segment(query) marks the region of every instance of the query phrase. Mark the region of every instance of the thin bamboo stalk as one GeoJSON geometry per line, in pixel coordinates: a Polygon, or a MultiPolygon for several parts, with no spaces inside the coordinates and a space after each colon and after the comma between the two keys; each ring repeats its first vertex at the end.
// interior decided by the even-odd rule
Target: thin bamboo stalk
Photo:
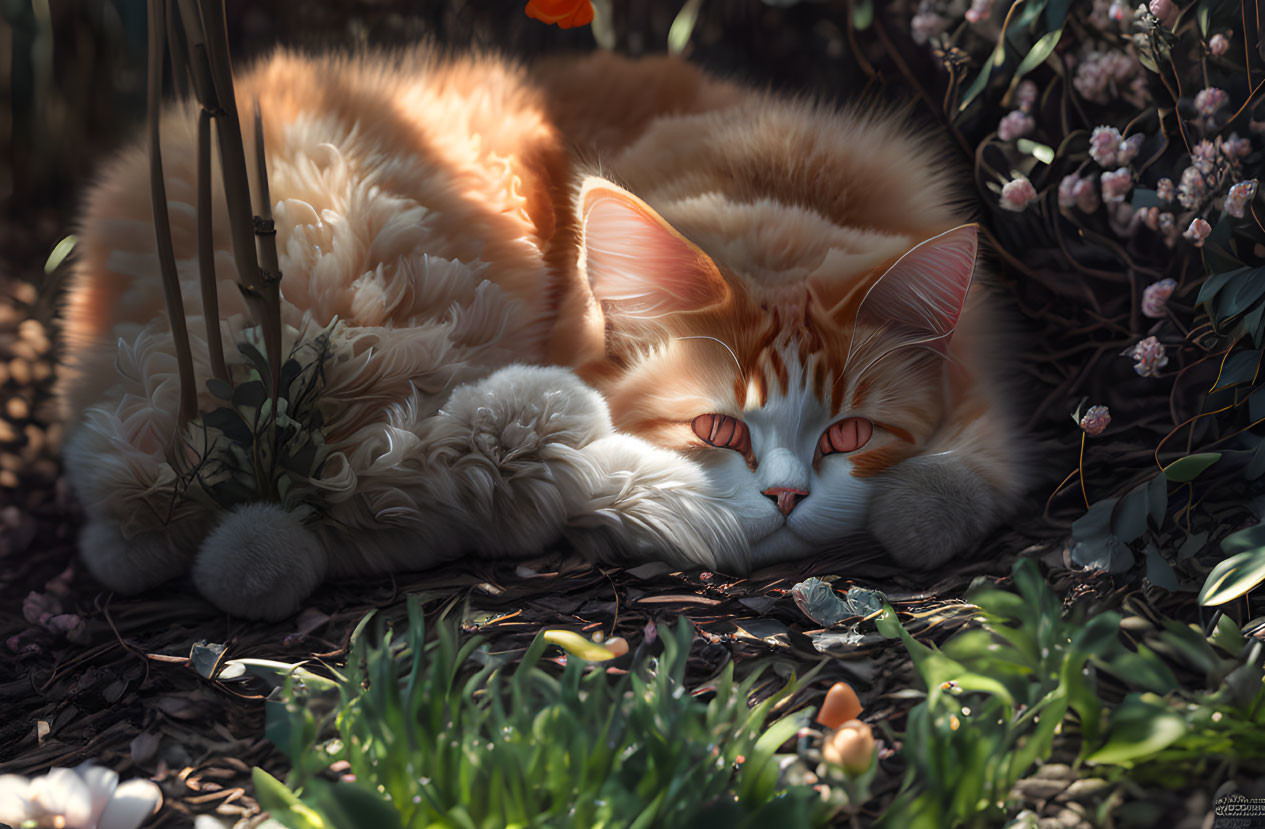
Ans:
{"type": "Polygon", "coordinates": [[[198,229],[197,245],[201,294],[210,361],[214,376],[229,383],[229,374],[225,359],[221,331],[214,257],[210,143],[211,111],[204,109],[200,112],[197,139],[198,164],[197,169],[197,187],[198,197],[196,214],[198,229]]]}
{"type": "Polygon", "coordinates": [[[179,422],[181,427],[197,415],[197,398],[191,351],[183,307],[183,299],[174,256],[162,163],[160,139],[161,93],[164,54],[163,41],[166,32],[164,22],[165,2],[151,2],[148,8],[148,73],[147,96],[151,198],[157,248],[167,313],[176,354],[180,389],[179,422]]]}
{"type": "Polygon", "coordinates": [[[214,98],[212,109],[214,113],[220,159],[239,285],[255,320],[261,327],[269,365],[272,394],[276,394],[282,360],[280,315],[279,270],[265,272],[259,265],[254,233],[254,216],[251,210],[250,188],[233,84],[222,0],[198,0],[201,30],[214,98]]]}

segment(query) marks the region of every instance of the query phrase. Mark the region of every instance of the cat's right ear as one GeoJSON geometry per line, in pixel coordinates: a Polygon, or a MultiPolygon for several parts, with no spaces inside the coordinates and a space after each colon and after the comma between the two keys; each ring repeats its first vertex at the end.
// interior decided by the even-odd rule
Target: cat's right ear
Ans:
{"type": "Polygon", "coordinates": [[[582,245],[582,266],[591,290],[608,315],[631,322],[652,322],[675,313],[701,310],[722,303],[731,291],[714,262],[700,249],[672,227],[647,204],[629,192],[599,177],[588,177],[581,185],[577,205],[582,245]]]}

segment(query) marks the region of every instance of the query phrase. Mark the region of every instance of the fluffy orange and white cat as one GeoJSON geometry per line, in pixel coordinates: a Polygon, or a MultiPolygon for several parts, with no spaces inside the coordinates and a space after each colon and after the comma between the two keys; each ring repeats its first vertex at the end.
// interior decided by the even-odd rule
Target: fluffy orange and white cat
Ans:
{"type": "MultiPolygon", "coordinates": [[[[221,608],[247,617],[289,615],[323,578],[420,568],[466,555],[527,555],[563,538],[593,557],[671,562],[731,571],[824,553],[866,532],[905,566],[931,567],[970,547],[1004,516],[1020,489],[1016,441],[993,365],[998,336],[977,272],[977,237],[935,152],[895,119],[752,91],[671,59],[624,60],[607,54],[548,62],[531,69],[490,56],[446,58],[422,49],[401,54],[310,57],[280,52],[237,79],[243,124],[253,98],[261,104],[280,259],[287,349],[325,330],[331,343],[318,402],[326,460],[280,502],[215,503],[187,474],[200,439],[210,453],[229,450],[187,425],[183,450],[174,452],[178,383],[159,275],[144,149],[136,145],[110,165],[87,199],[74,282],[65,307],[66,364],[61,390],[69,425],[65,467],[88,515],[80,546],[90,570],[111,589],[134,593],[190,570],[199,589],[221,608]]],[[[172,105],[162,120],[166,191],[200,385],[211,375],[197,286],[195,104],[172,105]]],[[[224,342],[259,341],[238,291],[222,192],[216,190],[214,236],[224,342]]],[[[204,389],[200,408],[222,406],[204,389]]]]}

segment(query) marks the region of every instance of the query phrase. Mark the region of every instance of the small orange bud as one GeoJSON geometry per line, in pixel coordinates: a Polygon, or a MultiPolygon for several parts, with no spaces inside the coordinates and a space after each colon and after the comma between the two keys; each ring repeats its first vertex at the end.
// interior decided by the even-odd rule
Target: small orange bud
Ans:
{"type": "Polygon", "coordinates": [[[591,0],[529,0],[524,10],[528,16],[546,23],[555,24],[564,29],[587,25],[592,22],[594,14],[591,0]]]}
{"type": "Polygon", "coordinates": [[[870,727],[862,721],[854,719],[846,722],[826,738],[822,751],[823,757],[828,763],[841,767],[846,773],[854,775],[860,774],[868,770],[876,747],[876,741],[870,727]]]}
{"type": "Polygon", "coordinates": [[[863,709],[855,692],[846,682],[837,682],[831,687],[815,720],[830,729],[839,728],[842,724],[850,720],[857,720],[863,709]]]}

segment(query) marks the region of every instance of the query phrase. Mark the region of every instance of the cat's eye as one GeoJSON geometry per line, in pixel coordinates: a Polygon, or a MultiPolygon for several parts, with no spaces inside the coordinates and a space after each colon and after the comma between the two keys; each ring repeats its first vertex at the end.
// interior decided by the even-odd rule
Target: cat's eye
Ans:
{"type": "Polygon", "coordinates": [[[837,422],[828,428],[819,439],[816,452],[817,458],[836,453],[852,452],[862,447],[871,439],[873,432],[873,424],[865,418],[851,417],[837,422]]]}
{"type": "Polygon", "coordinates": [[[750,434],[745,423],[731,416],[719,414],[705,414],[694,418],[691,424],[693,432],[706,443],[714,447],[734,449],[745,456],[750,457],[751,453],[750,434]]]}

